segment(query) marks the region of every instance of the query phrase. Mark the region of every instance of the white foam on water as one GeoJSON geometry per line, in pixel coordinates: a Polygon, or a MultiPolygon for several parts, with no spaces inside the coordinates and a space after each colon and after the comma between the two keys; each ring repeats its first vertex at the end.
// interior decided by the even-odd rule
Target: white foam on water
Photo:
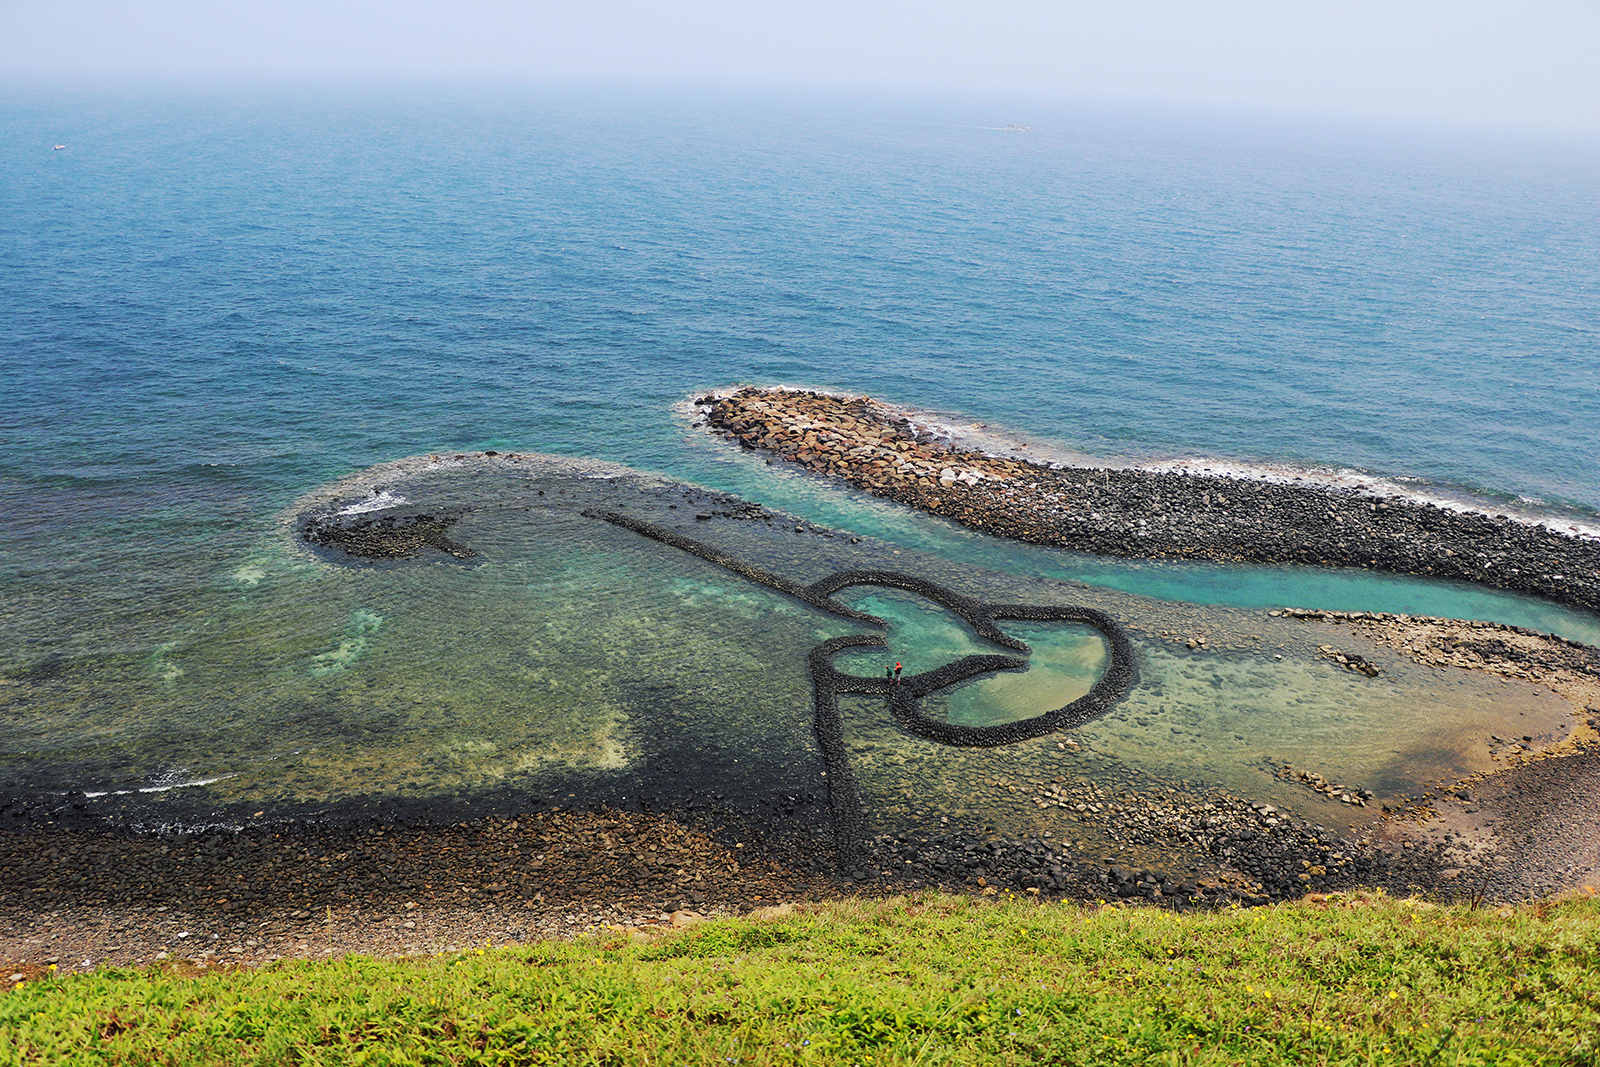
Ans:
{"type": "Polygon", "coordinates": [[[159,793],[181,788],[206,785],[236,777],[236,774],[226,774],[207,778],[179,781],[132,789],[97,791],[85,791],[83,795],[90,799],[106,796],[118,796],[159,793]]]}
{"type": "Polygon", "coordinates": [[[336,514],[346,516],[376,511],[408,503],[408,499],[385,489],[368,499],[341,508],[336,514]]]}
{"type": "Polygon", "coordinates": [[[1520,496],[1516,505],[1483,499],[1465,491],[1434,484],[1417,477],[1376,475],[1359,469],[1247,462],[1205,457],[1188,457],[1154,461],[1090,456],[982,423],[961,423],[954,417],[875,402],[890,414],[906,418],[915,430],[932,434],[956,447],[1000,458],[1015,459],[1076,469],[1125,470],[1210,476],[1351,492],[1374,499],[1399,498],[1455,512],[1499,516],[1530,526],[1541,526],[1561,535],[1586,540],[1600,540],[1600,520],[1551,513],[1545,501],[1520,496]]]}
{"type": "Polygon", "coordinates": [[[1138,465],[1136,469],[1154,472],[1212,476],[1289,485],[1307,485],[1351,492],[1373,499],[1399,498],[1459,513],[1501,516],[1526,525],[1541,526],[1559,534],[1585,540],[1600,540],[1600,522],[1568,516],[1554,515],[1538,510],[1546,502],[1520,496],[1518,506],[1480,499],[1465,491],[1434,485],[1419,478],[1374,475],[1357,469],[1244,463],[1226,460],[1187,458],[1138,465]]]}

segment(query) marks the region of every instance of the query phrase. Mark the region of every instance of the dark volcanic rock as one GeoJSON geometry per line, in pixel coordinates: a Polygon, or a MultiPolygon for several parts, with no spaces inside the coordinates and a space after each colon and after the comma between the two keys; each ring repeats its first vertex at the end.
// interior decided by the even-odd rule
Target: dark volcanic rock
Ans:
{"type": "Polygon", "coordinates": [[[340,550],[350,557],[369,560],[415,558],[431,548],[461,560],[476,556],[473,550],[448,538],[445,533],[460,520],[458,515],[437,516],[420,514],[407,516],[357,517],[324,517],[308,519],[301,528],[301,538],[308,543],[340,550]]]}

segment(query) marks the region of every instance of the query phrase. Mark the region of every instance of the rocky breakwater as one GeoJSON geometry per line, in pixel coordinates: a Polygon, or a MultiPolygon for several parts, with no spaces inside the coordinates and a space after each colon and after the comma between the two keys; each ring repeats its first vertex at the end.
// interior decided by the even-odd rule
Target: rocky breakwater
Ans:
{"type": "Polygon", "coordinates": [[[1349,567],[1476,582],[1600,611],[1600,543],[1495,515],[1446,510],[1428,503],[1312,484],[1288,484],[1200,474],[1052,466],[958,448],[870,398],[749,387],[697,400],[705,425],[751,449],[759,449],[865,491],[1001,536],[1060,548],[1126,557],[1349,567]]]}

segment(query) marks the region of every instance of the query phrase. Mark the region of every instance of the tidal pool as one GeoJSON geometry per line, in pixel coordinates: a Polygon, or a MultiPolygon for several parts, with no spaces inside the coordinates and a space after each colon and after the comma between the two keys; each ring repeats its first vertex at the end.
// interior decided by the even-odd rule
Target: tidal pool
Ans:
{"type": "MultiPolygon", "coordinates": [[[[1092,628],[1076,624],[1009,621],[1002,628],[1031,647],[1028,670],[999,672],[968,681],[928,700],[937,719],[979,728],[1035,717],[1077,700],[1089,692],[1107,666],[1108,650],[1104,637],[1092,628]]],[[[877,677],[893,664],[903,664],[906,673],[921,673],[970,655],[1015,654],[1012,650],[977,636],[956,614],[922,598],[897,590],[875,590],[869,594],[845,592],[838,599],[887,621],[885,648],[848,650],[833,658],[837,669],[865,677],[877,677]]]]}

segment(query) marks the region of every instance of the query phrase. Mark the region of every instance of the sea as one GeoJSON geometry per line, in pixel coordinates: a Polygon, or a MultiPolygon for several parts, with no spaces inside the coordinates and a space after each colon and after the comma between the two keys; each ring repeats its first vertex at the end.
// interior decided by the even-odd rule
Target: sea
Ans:
{"type": "MultiPolygon", "coordinates": [[[[1596,616],[1479,587],[1356,572],[1116,561],[1000,542],[741,452],[695,425],[694,397],[744,383],[870,394],[938,430],[1003,451],[1095,466],[1160,465],[1409,495],[1600,537],[1600,147],[1471,132],[1017,97],[583,86],[9,86],[0,102],[0,796],[160,828],[396,811],[460,814],[559,806],[715,803],[825,824],[827,787],[813,729],[806,651],[856,625],[592,516],[630,508],[795,581],[867,564],[918,574],[993,603],[1082,602],[1112,612],[1135,629],[1142,679],[1119,710],[1071,735],[993,751],[948,750],[902,733],[865,697],[845,708],[857,776],[874,830],[1031,832],[1110,849],[1063,813],[1017,802],[1017,784],[1054,779],[1231,790],[1330,821],[1349,815],[1283,785],[1283,767],[1311,767],[1393,798],[1491,766],[1491,735],[1562,737],[1568,710],[1545,691],[1393,661],[1379,681],[1347,673],[1316,648],[1343,635],[1266,615],[1285,605],[1503,621],[1600,644],[1596,616]],[[472,554],[372,563],[319,554],[296,534],[306,515],[447,514],[472,554]],[[720,493],[761,504],[777,523],[706,519],[720,493]]],[[[1093,632],[1028,624],[1035,668],[952,692],[938,713],[977,724],[1036,714],[1087,690],[1105,658],[1093,632]]],[[[859,602],[890,621],[888,655],[921,669],[986,645],[915,597],[863,588],[859,602]]]]}

